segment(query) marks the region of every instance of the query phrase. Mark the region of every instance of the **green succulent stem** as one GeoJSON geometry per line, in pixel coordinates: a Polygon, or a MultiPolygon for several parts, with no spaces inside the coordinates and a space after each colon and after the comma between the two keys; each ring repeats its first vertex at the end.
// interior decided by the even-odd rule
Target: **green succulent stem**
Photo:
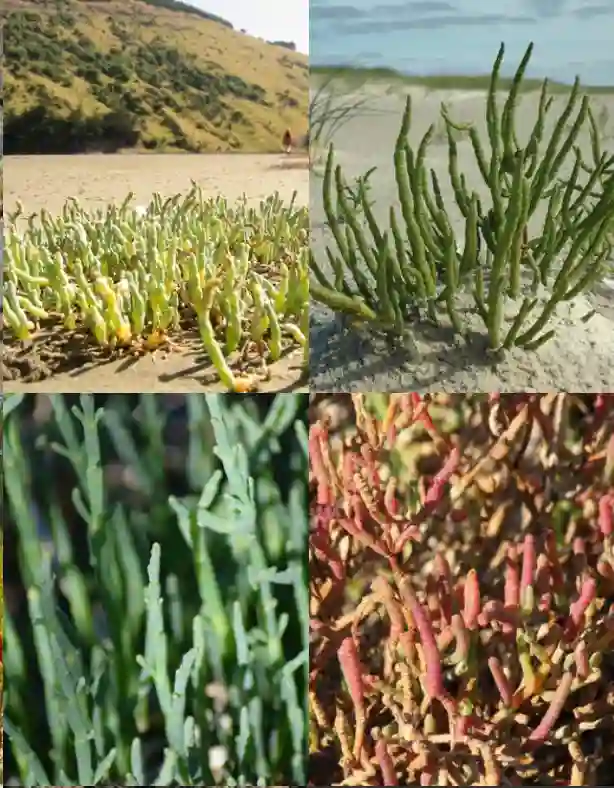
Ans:
{"type": "Polygon", "coordinates": [[[435,126],[430,126],[415,149],[408,141],[412,118],[412,99],[408,96],[394,148],[393,162],[400,212],[389,207],[389,227],[383,228],[375,219],[367,181],[374,169],[357,179],[361,187],[351,192],[330,144],[323,182],[323,205],[333,242],[327,247],[328,271],[319,265],[312,250],[310,262],[312,276],[311,297],[336,312],[345,312],[396,335],[410,335],[416,322],[424,319],[437,325],[445,314],[457,335],[468,335],[467,312],[470,307],[483,321],[490,348],[496,351],[519,347],[533,351],[557,334],[551,322],[559,306],[589,290],[607,274],[614,238],[614,156],[603,153],[599,129],[587,97],[576,80],[555,123],[545,124],[554,103],[546,80],[542,83],[536,117],[526,144],[521,148],[516,134],[519,99],[534,45],[528,47],[516,71],[502,107],[498,105],[499,77],[504,55],[503,43],[496,57],[485,102],[487,140],[483,142],[475,125],[455,122],[444,104],[441,109],[448,155],[448,174],[454,205],[446,204],[436,172],[426,164],[435,126]],[[468,187],[468,179],[460,168],[458,136],[468,136],[487,199],[468,187]],[[463,221],[463,248],[459,249],[451,216],[459,211],[463,221]],[[590,158],[579,149],[580,136],[586,132],[590,140],[590,158]],[[505,314],[509,300],[520,303],[511,316],[505,314]],[[545,208],[545,217],[536,230],[535,214],[545,208]],[[570,159],[570,174],[561,175],[570,159]]]}

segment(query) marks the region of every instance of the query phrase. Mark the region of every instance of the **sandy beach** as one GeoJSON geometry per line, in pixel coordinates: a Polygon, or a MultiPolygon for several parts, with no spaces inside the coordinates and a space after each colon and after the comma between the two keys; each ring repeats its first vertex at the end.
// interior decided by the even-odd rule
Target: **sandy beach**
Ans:
{"type": "Polygon", "coordinates": [[[201,187],[207,198],[222,195],[232,202],[245,194],[249,201],[256,203],[278,190],[283,200],[290,200],[296,190],[298,204],[306,205],[308,201],[309,177],[306,158],[302,155],[199,154],[152,154],[127,152],[118,154],[7,156],[4,160],[4,194],[6,215],[13,211],[17,200],[21,200],[26,214],[37,212],[44,208],[53,214],[58,213],[68,197],[75,197],[86,207],[94,209],[112,202],[119,203],[132,191],[136,205],[146,204],[156,191],[167,197],[190,189],[192,179],[201,187]]]}
{"type": "MultiPolygon", "coordinates": [[[[553,326],[558,325],[557,337],[534,352],[514,349],[496,362],[486,350],[485,328],[478,318],[468,312],[469,343],[453,338],[450,326],[416,326],[415,338],[419,354],[411,354],[402,346],[391,347],[366,329],[350,328],[326,308],[314,303],[311,310],[311,333],[310,380],[313,391],[396,391],[408,389],[419,391],[527,391],[531,390],[594,391],[612,390],[614,386],[614,281],[608,281],[593,292],[559,308],[553,326]],[[585,323],[581,319],[594,308],[596,314],[585,323]]],[[[342,165],[348,183],[373,167],[377,168],[370,179],[374,213],[383,227],[388,228],[388,210],[392,204],[400,216],[392,156],[408,90],[412,94],[413,111],[410,141],[416,147],[431,123],[438,124],[427,157],[427,165],[437,172],[446,204],[456,208],[448,174],[448,149],[440,114],[441,103],[446,101],[452,118],[461,123],[476,122],[482,140],[487,140],[484,114],[486,94],[478,90],[439,90],[373,81],[358,89],[347,87],[351,99],[368,97],[366,105],[333,136],[337,162],[342,165]]],[[[318,177],[311,177],[310,203],[313,249],[322,268],[330,273],[326,260],[325,247],[333,239],[324,223],[321,169],[318,177]]],[[[604,148],[614,152],[614,88],[612,93],[596,94],[591,101],[599,123],[603,125],[604,148]]],[[[468,186],[489,199],[469,141],[458,141],[459,170],[466,175],[468,186]]],[[[540,94],[531,91],[520,98],[517,127],[520,144],[531,132],[536,116],[540,94]]],[[[565,95],[556,95],[545,128],[552,128],[566,101],[565,95]]],[[[459,213],[451,213],[461,243],[464,226],[459,213]]],[[[518,305],[509,303],[505,314],[514,314],[518,305]]],[[[579,141],[582,148],[588,151],[588,134],[579,141]]],[[[544,214],[534,217],[538,230],[544,214]]]]}
{"type": "MultiPolygon", "coordinates": [[[[155,191],[166,197],[191,189],[191,179],[201,186],[206,197],[224,196],[232,202],[244,194],[250,203],[255,204],[277,191],[283,200],[289,202],[295,191],[297,204],[306,205],[309,198],[309,164],[303,155],[213,155],[120,153],[67,156],[11,156],[4,159],[4,200],[5,216],[14,211],[18,200],[23,203],[25,217],[44,209],[56,215],[69,197],[75,197],[90,211],[111,203],[121,203],[130,192],[134,192],[134,205],[146,205],[155,191]]],[[[142,356],[126,353],[108,358],[100,358],[85,346],[81,336],[68,337],[65,332],[43,331],[27,349],[17,343],[5,342],[4,355],[4,391],[53,392],[118,392],[161,391],[188,392],[224,390],[203,352],[199,339],[188,332],[183,338],[175,338],[176,347],[169,351],[163,349],[142,356]]],[[[243,359],[240,365],[242,373],[254,379],[257,391],[300,390],[304,385],[300,353],[292,351],[263,371],[256,360],[243,359]]]]}

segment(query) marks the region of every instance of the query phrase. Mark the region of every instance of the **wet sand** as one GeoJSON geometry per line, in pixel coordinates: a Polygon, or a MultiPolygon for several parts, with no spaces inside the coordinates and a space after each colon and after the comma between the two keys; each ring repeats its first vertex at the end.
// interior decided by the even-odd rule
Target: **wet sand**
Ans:
{"type": "Polygon", "coordinates": [[[245,194],[250,202],[256,203],[278,190],[283,200],[290,200],[296,190],[298,205],[308,204],[309,175],[306,158],[302,156],[235,154],[145,154],[128,152],[117,154],[97,154],[66,156],[9,156],[4,158],[4,197],[6,215],[14,211],[17,198],[23,203],[25,212],[31,214],[46,208],[51,214],[59,213],[68,197],[76,197],[85,208],[94,209],[112,202],[121,203],[130,191],[134,192],[134,201],[138,206],[148,203],[153,193],[158,192],[167,197],[190,189],[192,179],[202,188],[206,198],[221,195],[233,201],[245,194]]]}

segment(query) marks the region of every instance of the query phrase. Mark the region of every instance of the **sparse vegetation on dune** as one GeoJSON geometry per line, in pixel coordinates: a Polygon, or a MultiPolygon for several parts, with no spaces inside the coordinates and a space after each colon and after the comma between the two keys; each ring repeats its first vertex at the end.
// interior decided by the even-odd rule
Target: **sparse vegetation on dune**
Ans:
{"type": "Polygon", "coordinates": [[[363,172],[353,187],[335,158],[331,134],[361,108],[354,97],[335,105],[336,117],[320,110],[320,92],[311,101],[310,116],[323,121],[314,127],[329,152],[321,191],[326,220],[334,240],[327,248],[328,268],[321,267],[312,251],[310,297],[332,310],[405,342],[419,355],[413,334],[420,321],[439,326],[444,314],[454,333],[470,342],[467,300],[483,324],[490,350],[499,357],[512,348],[534,351],[557,335],[556,310],[601,283],[611,270],[614,233],[614,156],[604,136],[607,114],[597,114],[578,78],[569,91],[564,108],[555,110],[548,80],[543,80],[536,115],[529,120],[529,139],[520,142],[524,120],[518,111],[526,71],[534,45],[529,45],[500,107],[497,102],[504,48],[502,43],[494,65],[484,103],[486,134],[481,136],[475,121],[463,123],[452,118],[448,104],[442,103],[440,132],[445,135],[453,207],[443,198],[442,184],[427,155],[438,129],[432,123],[416,147],[409,142],[413,103],[409,94],[392,156],[399,203],[389,207],[389,227],[375,220],[368,180],[376,168],[363,172]],[[479,193],[471,181],[466,159],[458,153],[461,142],[468,142],[483,184],[479,193]],[[532,227],[541,210],[545,215],[540,232],[532,227]],[[461,232],[453,221],[454,210],[462,214],[461,232]],[[588,150],[581,149],[582,134],[589,141],[588,150]],[[545,125],[559,111],[551,130],[545,125]]]}
{"type": "Polygon", "coordinates": [[[5,66],[4,153],[60,153],[131,148],[201,152],[249,151],[256,152],[277,151],[285,129],[290,127],[298,138],[307,130],[308,69],[307,58],[286,46],[262,41],[233,29],[227,21],[180,2],[142,2],[138,0],[82,2],[67,0],[53,5],[11,0],[3,27],[5,66]]]}

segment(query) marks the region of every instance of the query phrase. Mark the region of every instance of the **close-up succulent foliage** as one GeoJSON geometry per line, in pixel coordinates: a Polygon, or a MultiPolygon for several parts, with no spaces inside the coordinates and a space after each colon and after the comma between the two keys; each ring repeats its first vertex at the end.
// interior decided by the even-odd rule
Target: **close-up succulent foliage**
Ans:
{"type": "Polygon", "coordinates": [[[525,73],[534,47],[530,44],[517,68],[509,90],[500,91],[503,43],[496,57],[484,103],[487,139],[481,138],[476,123],[458,123],[445,103],[441,107],[452,200],[446,201],[436,170],[429,166],[430,146],[435,142],[436,124],[430,126],[416,147],[411,144],[412,99],[409,95],[392,156],[399,203],[388,207],[388,227],[377,221],[368,189],[362,189],[350,200],[351,188],[330,142],[322,189],[326,223],[332,235],[325,263],[310,252],[311,298],[335,311],[396,337],[411,341],[416,324],[422,320],[439,325],[444,317],[458,336],[469,336],[467,308],[481,317],[490,349],[497,352],[517,346],[528,350],[538,348],[557,333],[552,320],[558,307],[590,289],[610,272],[614,233],[614,155],[605,146],[591,99],[576,79],[561,108],[547,80],[543,80],[536,116],[528,122],[519,111],[525,73]],[[458,149],[467,141],[481,183],[478,190],[458,149]]]}
{"type": "Polygon", "coordinates": [[[272,785],[304,782],[306,757],[307,609],[307,398],[290,394],[277,396],[191,395],[9,395],[4,402],[3,444],[5,641],[4,752],[7,784],[24,786],[165,785],[272,785]]]}
{"type": "Polygon", "coordinates": [[[309,670],[310,744],[308,779],[310,785],[614,785],[614,761],[610,743],[614,725],[614,396],[561,394],[421,395],[411,394],[313,396],[310,407],[310,661],[309,670]]]}

